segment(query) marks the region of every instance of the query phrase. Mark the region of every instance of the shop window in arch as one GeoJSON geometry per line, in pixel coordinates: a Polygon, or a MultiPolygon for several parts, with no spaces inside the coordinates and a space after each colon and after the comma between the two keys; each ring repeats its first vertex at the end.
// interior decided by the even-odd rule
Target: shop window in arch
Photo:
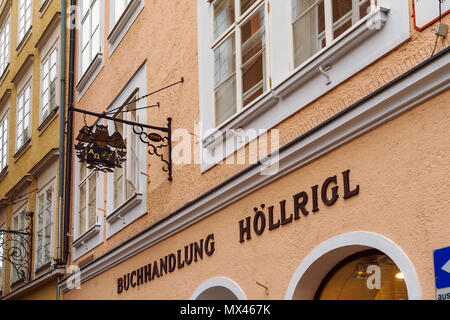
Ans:
{"type": "Polygon", "coordinates": [[[329,272],[322,282],[315,296],[315,300],[408,300],[408,295],[407,290],[403,274],[392,259],[380,251],[376,250],[368,250],[353,255],[340,262],[329,272]]]}

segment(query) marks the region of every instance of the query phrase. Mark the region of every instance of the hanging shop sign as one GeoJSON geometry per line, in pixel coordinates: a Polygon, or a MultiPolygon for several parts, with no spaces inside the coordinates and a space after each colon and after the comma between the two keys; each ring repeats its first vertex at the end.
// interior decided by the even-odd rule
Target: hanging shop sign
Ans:
{"type": "Polygon", "coordinates": [[[339,192],[338,179],[337,175],[328,178],[320,185],[316,185],[312,186],[310,192],[304,191],[298,193],[292,196],[291,200],[293,212],[288,214],[287,211],[287,201],[283,200],[279,202],[278,211],[274,205],[259,204],[260,206],[254,208],[254,215],[247,217],[239,222],[239,242],[242,243],[251,239],[253,233],[260,236],[267,230],[271,231],[301,218],[301,216],[308,216],[310,212],[317,213],[320,209],[320,201],[326,206],[331,206],[338,201],[340,194],[343,199],[348,199],[359,194],[359,185],[352,187],[350,180],[350,170],[347,170],[342,173],[342,183],[343,191],[341,195],[339,192]]]}
{"type": "Polygon", "coordinates": [[[28,225],[21,229],[17,230],[0,230],[0,261],[8,261],[11,265],[17,276],[18,281],[31,281],[32,269],[32,256],[33,216],[33,212],[27,212],[25,215],[25,219],[28,223],[28,225]]]}
{"type": "Polygon", "coordinates": [[[189,266],[192,262],[196,263],[202,260],[204,256],[211,256],[215,250],[214,234],[210,234],[205,238],[185,246],[184,249],[180,249],[175,253],[171,253],[146,265],[132,271],[118,278],[117,279],[117,293],[120,294],[125,291],[141,286],[147,283],[171,273],[178,269],[182,269],[186,266],[189,266]]]}
{"type": "MultiPolygon", "coordinates": [[[[109,135],[107,126],[100,125],[88,126],[85,119],[85,126],[81,129],[77,138],[78,144],[74,145],[78,156],[81,162],[86,162],[89,169],[106,172],[113,172],[115,168],[121,168],[126,156],[126,145],[120,133],[116,131],[111,135],[109,135]]],[[[159,158],[162,163],[162,170],[168,173],[168,180],[172,182],[172,142],[171,117],[167,118],[167,127],[162,127],[149,125],[117,118],[117,114],[124,112],[128,112],[133,110],[123,110],[126,106],[176,85],[184,83],[183,77],[178,81],[126,103],[117,108],[101,113],[97,113],[72,107],[67,108],[69,112],[76,112],[97,117],[99,119],[103,119],[121,123],[132,127],[134,133],[148,148],[148,154],[159,158]],[[114,116],[110,116],[113,112],[114,116]]],[[[134,111],[160,106],[159,101],[157,104],[134,109],[134,111]]]]}
{"type": "Polygon", "coordinates": [[[80,131],[76,139],[78,143],[75,147],[77,155],[81,162],[87,162],[87,169],[92,169],[96,171],[109,172],[113,172],[114,167],[122,168],[122,164],[125,160],[126,152],[126,145],[120,133],[116,132],[109,136],[108,127],[103,125],[97,125],[95,126],[84,126],[80,131]]]}

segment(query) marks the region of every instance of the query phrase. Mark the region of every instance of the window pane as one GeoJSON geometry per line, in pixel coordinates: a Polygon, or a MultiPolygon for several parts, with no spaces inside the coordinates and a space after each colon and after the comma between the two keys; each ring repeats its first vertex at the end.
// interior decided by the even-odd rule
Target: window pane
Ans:
{"type": "MultiPolygon", "coordinates": [[[[352,26],[352,0],[332,0],[333,14],[333,32],[334,38],[336,38],[345,31],[352,26]]],[[[357,10],[359,11],[359,7],[357,10]]]]}
{"type": "Polygon", "coordinates": [[[215,86],[220,84],[232,75],[235,71],[235,38],[233,33],[229,38],[222,43],[218,48],[214,50],[214,56],[215,78],[215,86]]]}
{"type": "Polygon", "coordinates": [[[215,89],[215,96],[216,126],[220,125],[223,122],[237,112],[236,99],[236,88],[235,75],[234,75],[215,89]]]}
{"type": "Polygon", "coordinates": [[[123,168],[115,168],[114,171],[114,208],[116,208],[121,204],[123,203],[123,168]]]}
{"type": "Polygon", "coordinates": [[[234,0],[223,0],[217,2],[214,6],[214,39],[216,39],[226,31],[229,26],[231,26],[235,20],[234,0]]]}
{"type": "Polygon", "coordinates": [[[241,15],[245,13],[257,0],[241,0],[241,15]]]}
{"type": "Polygon", "coordinates": [[[259,96],[266,90],[265,63],[265,37],[264,14],[264,5],[241,27],[242,49],[241,47],[242,57],[242,77],[243,99],[243,105],[245,106],[259,96]]]}
{"type": "Polygon", "coordinates": [[[94,173],[88,178],[89,182],[89,189],[88,202],[89,200],[88,207],[88,228],[89,228],[95,224],[96,224],[96,179],[97,175],[94,173]]]}
{"type": "Polygon", "coordinates": [[[86,231],[86,185],[85,183],[80,186],[79,191],[79,233],[80,235],[86,231]]]}
{"type": "Polygon", "coordinates": [[[292,0],[293,4],[293,13],[294,21],[293,25],[294,43],[294,65],[297,67],[325,46],[325,31],[324,8],[323,1],[315,2],[315,0],[292,0]]]}

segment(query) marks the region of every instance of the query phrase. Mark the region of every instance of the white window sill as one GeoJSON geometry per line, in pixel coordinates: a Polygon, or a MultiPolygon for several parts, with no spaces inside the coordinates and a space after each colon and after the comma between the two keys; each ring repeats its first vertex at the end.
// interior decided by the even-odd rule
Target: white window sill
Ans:
{"type": "Polygon", "coordinates": [[[31,137],[24,142],[24,143],[16,152],[13,157],[14,157],[15,161],[16,162],[31,146],[31,137]]]}
{"type": "MultiPolygon", "coordinates": [[[[270,129],[299,110],[306,105],[332,89],[353,75],[365,66],[366,62],[357,61],[360,65],[342,69],[347,62],[341,62],[353,54],[355,60],[361,60],[357,53],[353,52],[355,48],[365,47],[366,40],[377,34],[383,34],[383,37],[391,37],[390,31],[384,30],[385,25],[388,21],[389,9],[381,8],[371,13],[337,38],[327,47],[317,53],[298,67],[282,81],[273,85],[272,89],[264,94],[250,105],[243,109],[214,130],[208,130],[208,134],[202,137],[203,159],[215,158],[213,163],[207,163],[202,160],[201,173],[214,166],[265,131],[270,129]],[[259,129],[260,133],[248,140],[240,143],[238,137],[235,133],[237,129],[259,129]],[[289,102],[289,107],[285,106],[284,100],[296,100],[296,102],[289,102]],[[219,157],[213,157],[218,153],[222,155],[219,157]],[[295,92],[295,98],[289,96],[295,92]]],[[[385,48],[380,48],[377,42],[377,51],[385,50],[385,48]]],[[[399,38],[404,37],[402,33],[399,38]]]]}
{"type": "Polygon", "coordinates": [[[108,225],[107,228],[107,237],[111,236],[122,229],[124,227],[132,222],[136,219],[135,215],[131,213],[133,213],[138,206],[139,208],[143,201],[143,194],[139,193],[136,193],[129,199],[122,204],[106,217],[106,221],[108,225]]]}
{"type": "Polygon", "coordinates": [[[84,233],[78,237],[74,242],[73,240],[72,246],[77,249],[79,249],[84,246],[86,248],[87,248],[87,244],[91,238],[92,239],[95,236],[100,233],[101,225],[96,224],[90,228],[84,233]]]}
{"type": "Polygon", "coordinates": [[[383,28],[388,19],[389,9],[384,8],[380,8],[368,15],[351,28],[334,40],[331,44],[315,54],[295,69],[293,73],[288,77],[286,81],[274,86],[274,90],[277,96],[283,97],[283,98],[306,82],[312,77],[318,74],[322,74],[327,85],[332,84],[333,79],[325,75],[327,67],[332,67],[333,63],[340,59],[344,55],[356,46],[360,45],[364,40],[383,28]],[[378,23],[378,27],[374,27],[378,23]]]}
{"type": "Polygon", "coordinates": [[[103,61],[103,54],[101,53],[97,53],[93,60],[87,69],[81,77],[76,86],[76,90],[78,91],[79,95],[79,99],[80,99],[99,72],[102,67],[103,61]]]}
{"type": "Polygon", "coordinates": [[[111,30],[107,38],[109,45],[109,55],[111,55],[117,47],[120,42],[142,9],[144,5],[144,1],[140,0],[132,0],[124,11],[119,19],[111,30]]]}
{"type": "Polygon", "coordinates": [[[59,106],[55,106],[53,110],[51,110],[49,114],[46,117],[41,123],[38,128],[39,134],[40,135],[44,132],[57,116],[59,113],[59,106]]]}
{"type": "Polygon", "coordinates": [[[2,73],[0,77],[0,86],[3,83],[6,77],[10,70],[10,63],[8,62],[7,66],[5,68],[2,73]]]}
{"type": "Polygon", "coordinates": [[[0,182],[4,179],[8,172],[8,165],[6,165],[0,172],[0,182]]]}
{"type": "Polygon", "coordinates": [[[17,54],[21,53],[20,52],[23,48],[30,37],[32,32],[32,28],[30,25],[30,27],[24,35],[22,39],[20,40],[18,45],[16,49],[17,54]]]}

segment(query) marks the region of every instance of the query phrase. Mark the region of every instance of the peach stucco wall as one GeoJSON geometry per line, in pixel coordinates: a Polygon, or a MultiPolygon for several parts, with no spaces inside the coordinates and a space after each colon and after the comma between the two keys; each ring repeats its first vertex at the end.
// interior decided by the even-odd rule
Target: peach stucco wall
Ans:
{"type": "Polygon", "coordinates": [[[284,299],[288,285],[298,265],[311,250],[324,241],[342,233],[357,231],[374,232],[392,240],[406,253],[416,270],[424,299],[434,299],[434,282],[432,250],[448,245],[450,241],[448,212],[449,204],[449,181],[448,158],[450,147],[448,140],[448,129],[450,125],[450,93],[448,92],[430,100],[399,117],[341,147],[306,166],[236,202],[215,214],[92,279],[82,285],[80,290],[72,290],[65,294],[65,299],[188,299],[199,285],[208,279],[220,276],[231,278],[241,287],[249,299],[284,299]],[[287,200],[287,212],[292,213],[292,205],[289,201],[293,195],[323,181],[327,177],[337,175],[342,186],[341,171],[351,169],[351,184],[360,186],[359,195],[346,200],[342,200],[342,187],[339,200],[329,208],[320,204],[320,211],[270,232],[266,230],[263,234],[243,243],[239,242],[239,221],[253,214],[253,208],[261,204],[276,205],[282,200],[287,200]],[[118,295],[117,290],[117,278],[204,237],[214,232],[215,242],[215,253],[201,261],[118,295]],[[269,289],[269,296],[256,282],[266,285],[269,289]]]}
{"type": "MultiPolygon", "coordinates": [[[[120,298],[189,298],[197,286],[211,277],[226,276],[238,282],[250,299],[265,299],[265,291],[254,282],[266,283],[270,288],[269,298],[283,298],[289,281],[295,269],[310,249],[332,236],[348,231],[362,230],[380,233],[393,240],[409,255],[415,266],[422,286],[424,299],[434,297],[431,250],[449,243],[448,225],[443,224],[444,214],[445,185],[450,149],[445,134],[449,127],[448,93],[414,109],[401,117],[329,154],[321,159],[234,204],[82,285],[82,290],[71,290],[64,295],[65,299],[91,298],[116,298],[116,278],[134,269],[177,250],[211,233],[215,234],[216,250],[212,257],[121,295],[120,298]],[[351,169],[353,180],[361,186],[360,195],[347,201],[339,200],[333,207],[321,208],[320,212],[242,244],[238,240],[238,221],[252,214],[253,208],[263,202],[275,204],[346,169],[351,169]],[[269,258],[274,262],[270,268],[265,267],[269,258]]],[[[195,5],[185,5],[182,0],[165,1],[145,1],[145,7],[114,53],[109,58],[107,46],[104,51],[105,65],[89,89],[75,107],[101,112],[107,107],[142,63],[146,60],[147,72],[147,91],[153,91],[184,77],[184,83],[147,99],[147,106],[160,101],[161,109],[149,109],[148,122],[154,125],[164,125],[168,116],[173,118],[173,128],[184,128],[194,134],[194,123],[199,120],[198,94],[197,9],[195,5]]],[[[411,38],[400,46],[277,126],[280,131],[280,144],[283,145],[427,59],[431,53],[435,39],[432,26],[421,32],[414,30],[411,16],[411,38]]],[[[199,165],[175,165],[173,175],[175,180],[170,183],[157,162],[149,158],[148,213],[89,252],[95,259],[243,169],[247,165],[218,165],[202,174],[199,165]]],[[[109,32],[108,0],[106,1],[105,40],[109,32]]],[[[75,115],[75,136],[83,122],[82,116],[75,115]]],[[[438,51],[448,46],[450,42],[449,37],[438,42],[438,51]]],[[[86,120],[90,123],[95,119],[88,116],[86,120]]],[[[446,16],[443,21],[450,22],[450,16],[446,16]]]]}

